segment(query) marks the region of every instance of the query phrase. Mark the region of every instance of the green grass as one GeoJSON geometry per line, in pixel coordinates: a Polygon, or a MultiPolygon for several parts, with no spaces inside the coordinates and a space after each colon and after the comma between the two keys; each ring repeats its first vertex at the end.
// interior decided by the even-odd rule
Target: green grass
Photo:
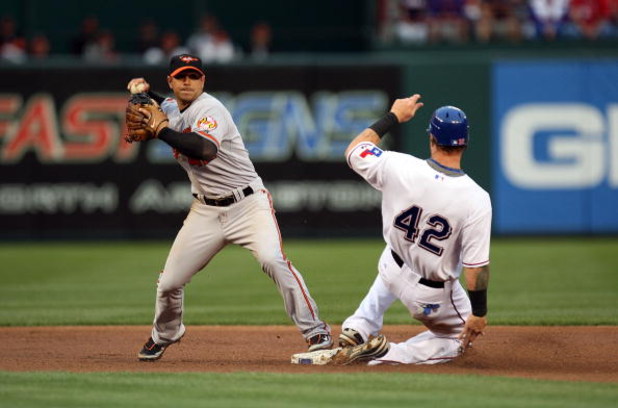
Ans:
{"type": "MultiPolygon", "coordinates": [[[[156,281],[170,246],[167,242],[83,243],[0,243],[0,326],[28,325],[151,324],[156,281]]],[[[491,324],[558,325],[566,324],[583,325],[618,324],[618,238],[562,238],[558,239],[536,238],[532,239],[495,239],[492,243],[492,256],[489,303],[491,324]]],[[[291,324],[284,312],[281,297],[248,251],[231,245],[224,249],[205,270],[196,275],[186,290],[186,323],[191,324],[291,324]]],[[[341,323],[355,309],[375,277],[377,260],[383,248],[382,241],[377,240],[288,240],[285,247],[287,255],[301,272],[319,306],[322,318],[333,324],[341,323]]],[[[397,302],[384,319],[387,324],[411,323],[408,312],[397,302]]]]}
{"type": "Polygon", "coordinates": [[[333,407],[352,406],[356,408],[395,407],[423,407],[459,408],[498,407],[527,408],[614,407],[618,397],[618,388],[613,384],[560,382],[509,378],[423,374],[377,373],[327,374],[207,373],[156,374],[130,373],[12,373],[0,372],[0,407],[15,408],[40,407],[52,408],[89,407],[116,407],[151,408],[155,406],[194,407],[333,407]]]}
{"type": "MultiPolygon", "coordinates": [[[[150,407],[157,405],[183,407],[398,407],[419,406],[448,408],[483,407],[615,407],[618,397],[616,384],[562,382],[494,377],[369,372],[352,374],[192,373],[75,373],[53,372],[18,373],[0,371],[0,407],[14,408],[37,407],[150,407]]],[[[0,325],[151,324],[156,280],[169,248],[169,243],[158,242],[0,244],[0,325]]],[[[609,324],[618,325],[618,238],[498,239],[493,240],[489,306],[491,324],[609,324]]],[[[238,247],[228,247],[187,286],[185,322],[191,324],[289,324],[278,292],[248,252],[238,247]]],[[[336,325],[352,313],[375,277],[375,266],[384,244],[377,240],[287,240],[286,253],[304,276],[325,320],[336,325]]],[[[386,324],[411,323],[408,313],[399,303],[386,314],[386,324]]]]}

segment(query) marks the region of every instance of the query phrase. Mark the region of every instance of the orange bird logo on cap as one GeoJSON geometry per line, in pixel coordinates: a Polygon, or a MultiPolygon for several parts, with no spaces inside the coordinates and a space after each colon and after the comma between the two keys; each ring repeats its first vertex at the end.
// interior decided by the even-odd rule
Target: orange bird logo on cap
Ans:
{"type": "Polygon", "coordinates": [[[196,61],[199,59],[192,57],[188,56],[184,56],[180,58],[183,62],[188,63],[193,62],[191,61],[196,61]]]}

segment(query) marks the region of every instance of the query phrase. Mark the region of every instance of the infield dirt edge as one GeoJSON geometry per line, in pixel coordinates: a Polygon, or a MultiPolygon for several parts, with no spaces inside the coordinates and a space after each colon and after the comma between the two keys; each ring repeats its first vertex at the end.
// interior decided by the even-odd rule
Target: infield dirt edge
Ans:
{"type": "MultiPolygon", "coordinates": [[[[363,364],[348,366],[314,366],[294,365],[290,363],[291,354],[306,351],[306,346],[297,329],[292,326],[188,326],[186,334],[181,343],[171,346],[160,361],[152,362],[137,361],[137,352],[150,334],[150,326],[39,326],[33,327],[0,327],[0,334],[0,370],[13,371],[123,372],[227,372],[246,371],[283,373],[360,372],[441,373],[468,375],[485,375],[575,381],[609,382],[618,384],[618,359],[614,348],[618,341],[618,326],[488,326],[485,336],[477,340],[471,352],[451,363],[428,366],[401,365],[369,367],[363,364]]],[[[390,341],[401,342],[423,330],[420,326],[394,325],[385,327],[383,332],[390,341]]],[[[333,326],[333,333],[336,337],[340,331],[340,326],[333,326]]]]}

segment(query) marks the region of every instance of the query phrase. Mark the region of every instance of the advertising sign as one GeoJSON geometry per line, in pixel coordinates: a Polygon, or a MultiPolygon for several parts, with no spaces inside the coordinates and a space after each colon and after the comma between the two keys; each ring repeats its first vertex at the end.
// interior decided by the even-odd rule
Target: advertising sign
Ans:
{"type": "MultiPolygon", "coordinates": [[[[186,174],[176,162],[168,146],[160,141],[128,144],[121,139],[125,131],[124,112],[128,97],[125,85],[132,77],[145,77],[160,94],[168,91],[165,69],[148,68],[143,70],[113,68],[71,69],[39,69],[14,67],[0,71],[0,238],[38,238],[62,236],[123,237],[173,236],[180,226],[192,199],[186,174]]],[[[226,105],[232,114],[258,172],[273,195],[281,230],[299,235],[317,235],[338,231],[345,235],[355,235],[368,230],[379,235],[380,196],[347,167],[342,153],[350,140],[388,109],[399,88],[400,69],[392,66],[303,66],[281,67],[253,66],[214,66],[207,69],[206,89],[226,105]]]]}
{"type": "Polygon", "coordinates": [[[495,231],[502,233],[601,233],[618,232],[618,60],[558,62],[507,62],[496,64],[493,70],[494,134],[493,151],[493,188],[495,231]]]}

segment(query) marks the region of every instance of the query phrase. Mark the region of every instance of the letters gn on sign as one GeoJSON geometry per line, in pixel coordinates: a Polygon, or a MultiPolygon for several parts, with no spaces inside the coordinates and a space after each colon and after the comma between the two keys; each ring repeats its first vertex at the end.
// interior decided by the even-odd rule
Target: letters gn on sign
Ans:
{"type": "Polygon", "coordinates": [[[618,232],[618,116],[618,59],[604,61],[500,63],[493,67],[494,110],[493,147],[493,194],[495,226],[497,233],[595,233],[618,232]]]}

